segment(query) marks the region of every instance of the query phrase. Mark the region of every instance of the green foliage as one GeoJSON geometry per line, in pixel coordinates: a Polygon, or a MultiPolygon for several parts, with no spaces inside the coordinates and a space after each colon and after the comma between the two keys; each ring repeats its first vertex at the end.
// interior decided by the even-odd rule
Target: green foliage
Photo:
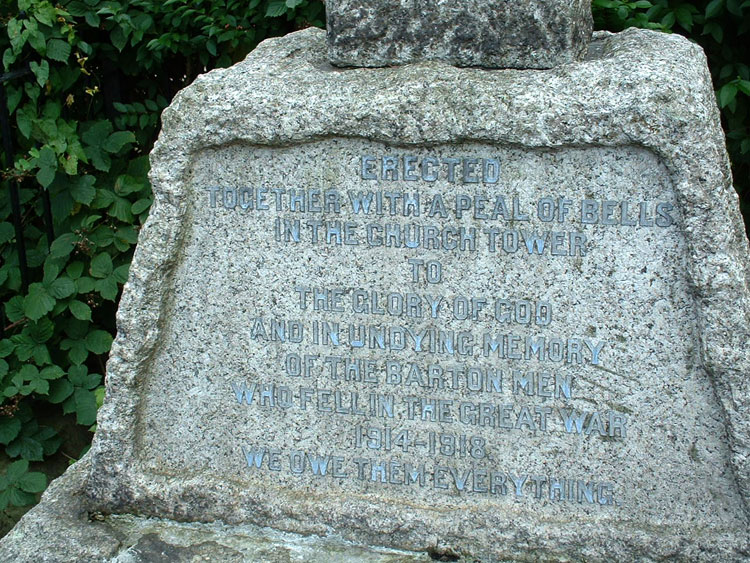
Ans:
{"type": "Polygon", "coordinates": [[[0,478],[0,510],[4,510],[10,504],[14,506],[26,506],[36,502],[37,494],[43,491],[47,485],[47,479],[44,473],[36,472],[28,472],[29,462],[24,459],[12,463],[0,478]]]}
{"type": "Polygon", "coordinates": [[[28,75],[5,82],[15,154],[11,155],[12,166],[4,165],[0,205],[0,289],[2,300],[0,343],[0,446],[13,462],[0,480],[0,508],[31,503],[47,484],[43,474],[28,472],[28,461],[42,461],[67,447],[57,429],[41,423],[42,412],[70,415],[84,432],[93,431],[103,396],[103,375],[114,332],[114,313],[140,230],[152,203],[147,157],[160,127],[160,115],[175,93],[205,71],[239,61],[263,39],[312,25],[322,26],[324,18],[322,3],[309,0],[59,0],[20,0],[0,4],[0,51],[5,72],[28,69],[28,75]],[[28,267],[28,286],[24,288],[8,186],[18,188],[28,267]],[[47,197],[53,222],[48,226],[45,211],[47,197]]]}
{"type": "Polygon", "coordinates": [[[705,50],[711,71],[724,126],[733,172],[735,187],[739,195],[747,230],[750,234],[750,57],[747,45],[750,40],[750,0],[641,0],[634,2],[622,0],[592,0],[596,28],[617,31],[633,26],[678,33],[686,36],[697,43],[705,50]]]}

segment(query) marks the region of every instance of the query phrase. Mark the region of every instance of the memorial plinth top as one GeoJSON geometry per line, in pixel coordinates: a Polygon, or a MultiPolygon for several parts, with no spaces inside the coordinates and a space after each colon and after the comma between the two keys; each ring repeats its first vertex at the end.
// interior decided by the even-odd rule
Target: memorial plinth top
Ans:
{"type": "Polygon", "coordinates": [[[592,20],[590,0],[528,0],[513,2],[505,0],[439,0],[428,2],[417,0],[327,0],[328,51],[331,63],[338,66],[375,67],[406,64],[426,60],[439,60],[458,66],[472,66],[492,68],[544,69],[581,59],[585,55],[591,38],[592,20]]]}

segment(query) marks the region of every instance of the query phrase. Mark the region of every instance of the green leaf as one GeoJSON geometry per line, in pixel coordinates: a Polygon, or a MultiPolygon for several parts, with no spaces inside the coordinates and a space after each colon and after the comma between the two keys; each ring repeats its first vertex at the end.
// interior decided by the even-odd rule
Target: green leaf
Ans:
{"type": "Polygon", "coordinates": [[[127,226],[117,228],[115,235],[117,239],[130,244],[135,244],[138,239],[138,233],[134,227],[130,225],[125,225],[127,226]]]}
{"type": "Polygon", "coordinates": [[[38,365],[45,365],[51,363],[51,357],[48,349],[46,345],[42,344],[38,344],[34,347],[33,354],[34,362],[38,365]]]}
{"type": "Polygon", "coordinates": [[[115,301],[118,293],[118,285],[114,276],[110,276],[104,279],[98,280],[95,283],[95,288],[103,298],[111,301],[115,301]]]}
{"type": "Polygon", "coordinates": [[[10,241],[14,238],[15,234],[14,228],[12,224],[8,222],[0,222],[0,245],[10,241]]]}
{"type": "Polygon", "coordinates": [[[35,117],[35,109],[29,104],[23,108],[16,112],[16,121],[19,130],[24,137],[28,139],[31,135],[32,123],[35,117]]]}
{"type": "Polygon", "coordinates": [[[115,27],[112,31],[110,35],[111,40],[113,45],[119,50],[117,51],[122,51],[127,43],[127,35],[121,27],[115,27]]]}
{"type": "Polygon", "coordinates": [[[21,490],[17,488],[10,489],[10,502],[12,505],[17,507],[26,506],[36,503],[36,496],[30,493],[21,490]]]}
{"type": "Polygon", "coordinates": [[[9,444],[6,448],[6,453],[12,457],[21,457],[25,460],[34,461],[42,461],[44,451],[41,443],[35,439],[29,436],[21,436],[9,444]]]}
{"type": "Polygon", "coordinates": [[[95,177],[87,174],[76,179],[70,183],[70,194],[76,202],[88,205],[92,202],[96,194],[96,190],[94,186],[95,182],[95,177]]]}
{"type": "Polygon", "coordinates": [[[57,168],[57,161],[55,153],[52,148],[46,145],[40,150],[36,163],[39,167],[36,177],[40,184],[45,188],[49,186],[54,179],[57,168]]]}
{"type": "Polygon", "coordinates": [[[81,138],[86,143],[97,147],[102,145],[107,139],[111,133],[113,128],[112,124],[106,120],[100,120],[95,122],[91,122],[87,124],[81,138]]]}
{"type": "Polygon", "coordinates": [[[120,266],[113,271],[113,277],[117,282],[119,284],[124,284],[127,280],[129,272],[130,264],[126,264],[122,266],[120,266]]]}
{"type": "Polygon", "coordinates": [[[673,12],[669,12],[661,19],[661,23],[665,28],[669,29],[674,25],[676,18],[676,14],[673,12]]]}
{"type": "Polygon", "coordinates": [[[30,62],[29,66],[32,72],[35,76],[38,83],[40,87],[44,87],[49,77],[49,64],[47,60],[42,60],[41,64],[34,61],[30,62]]]}
{"type": "Polygon", "coordinates": [[[18,88],[13,88],[11,84],[5,87],[9,88],[8,89],[7,102],[8,111],[11,115],[16,109],[21,100],[23,93],[22,89],[18,88]]]}
{"type": "Polygon", "coordinates": [[[689,31],[692,29],[693,21],[693,15],[690,9],[691,5],[686,4],[682,4],[675,9],[675,15],[680,25],[685,29],[689,31]]]}
{"type": "Polygon", "coordinates": [[[139,215],[149,209],[152,203],[152,198],[144,198],[138,200],[132,204],[131,208],[131,212],[136,215],[139,215]]]}
{"type": "Polygon", "coordinates": [[[104,248],[112,244],[115,238],[115,233],[111,226],[106,224],[102,224],[89,234],[89,239],[96,244],[97,247],[104,248]]]}
{"type": "Polygon", "coordinates": [[[46,50],[46,54],[47,58],[57,61],[66,62],[71,53],[71,45],[65,41],[58,39],[51,39],[47,41],[46,50]]]}
{"type": "Polygon", "coordinates": [[[39,369],[34,365],[30,364],[26,364],[22,366],[17,375],[22,381],[33,381],[40,378],[40,374],[39,369]]]}
{"type": "Polygon", "coordinates": [[[75,365],[80,365],[87,359],[89,354],[85,340],[75,339],[65,339],[61,341],[60,346],[62,350],[68,350],[68,356],[71,362],[75,365]]]}
{"type": "Polygon", "coordinates": [[[7,72],[10,68],[16,60],[17,56],[11,47],[5,49],[2,60],[3,66],[7,72]]]}
{"type": "Polygon", "coordinates": [[[12,463],[7,468],[5,476],[10,484],[16,484],[28,470],[28,461],[24,460],[19,460],[12,463]]]}
{"type": "Polygon", "coordinates": [[[75,366],[69,369],[68,379],[74,386],[78,387],[85,386],[88,379],[88,368],[84,365],[80,366],[75,366]]]}
{"type": "Polygon", "coordinates": [[[54,335],[54,326],[53,322],[46,318],[43,318],[38,321],[29,323],[23,332],[28,335],[35,343],[43,343],[49,340],[54,335]]]}
{"type": "Polygon", "coordinates": [[[0,358],[4,358],[10,355],[14,351],[15,347],[11,340],[7,338],[0,340],[0,358]]]}
{"type": "Polygon", "coordinates": [[[92,330],[86,337],[86,346],[89,351],[96,354],[103,354],[109,352],[113,340],[111,335],[107,332],[103,330],[92,330]]]}
{"type": "Polygon", "coordinates": [[[16,418],[11,418],[3,416],[5,417],[0,417],[0,444],[6,445],[8,444],[17,437],[21,429],[21,421],[16,418]]]}
{"type": "Polygon", "coordinates": [[[24,299],[21,295],[16,295],[7,302],[5,306],[5,313],[7,318],[12,322],[17,322],[24,318],[25,315],[24,310],[24,299]]]}
{"type": "Polygon", "coordinates": [[[52,310],[56,302],[54,298],[50,295],[42,284],[38,283],[30,284],[28,295],[24,299],[24,311],[26,316],[33,320],[37,320],[52,310]]]}
{"type": "Polygon", "coordinates": [[[107,278],[113,271],[113,263],[110,255],[105,252],[103,252],[94,257],[91,262],[89,271],[92,276],[98,278],[107,278]]]}
{"type": "Polygon", "coordinates": [[[76,339],[80,339],[84,338],[91,328],[91,326],[89,322],[74,319],[70,319],[65,323],[64,330],[66,335],[71,338],[76,339]]]}
{"type": "Polygon", "coordinates": [[[746,3],[742,3],[742,0],[727,0],[727,10],[733,15],[739,17],[743,17],[743,9],[746,5],[746,3]]]}
{"type": "Polygon", "coordinates": [[[738,92],[738,88],[736,84],[732,83],[728,83],[721,87],[718,93],[719,105],[723,108],[729,105],[735,99],[738,92]]]}
{"type": "Polygon", "coordinates": [[[705,14],[706,19],[713,18],[721,13],[724,5],[724,0],[711,0],[706,7],[705,14]]]}
{"type": "Polygon", "coordinates": [[[54,6],[49,2],[35,2],[36,5],[33,14],[35,19],[48,26],[53,27],[57,16],[57,12],[54,6]]]}
{"type": "Polygon", "coordinates": [[[132,203],[127,199],[116,195],[114,201],[109,210],[109,215],[115,217],[121,221],[127,223],[132,223],[134,219],[131,209],[132,203]]]}
{"type": "Polygon", "coordinates": [[[52,365],[53,366],[48,366],[42,369],[39,374],[40,377],[48,381],[55,380],[59,379],[65,375],[65,373],[60,366],[52,365]]]}
{"type": "Polygon", "coordinates": [[[95,168],[100,171],[105,172],[109,171],[111,164],[111,160],[109,156],[103,152],[99,146],[89,146],[84,149],[86,156],[94,167],[95,168]]]}
{"type": "Polygon", "coordinates": [[[717,43],[721,43],[723,39],[723,30],[721,26],[716,22],[709,22],[704,25],[703,35],[710,34],[717,43]]]}
{"type": "Polygon", "coordinates": [[[77,423],[83,425],[90,425],[96,422],[97,407],[95,394],[87,389],[77,388],[74,392],[74,396],[76,413],[77,423]]]}
{"type": "Polygon", "coordinates": [[[49,168],[40,168],[36,174],[36,178],[39,183],[46,189],[55,179],[56,170],[49,168]]]}
{"type": "Polygon", "coordinates": [[[69,264],[66,268],[66,273],[67,271],[68,276],[75,280],[76,280],[82,276],[84,266],[83,262],[79,261],[74,261],[69,264]]]}
{"type": "MultiPolygon", "coordinates": [[[[82,221],[81,226],[86,229],[90,229],[101,219],[101,215],[95,214],[87,215],[82,221]]],[[[108,193],[112,193],[105,190],[97,190],[97,194],[104,193],[102,192],[108,193]]]]}
{"type": "Polygon", "coordinates": [[[49,286],[48,291],[51,295],[57,299],[63,299],[70,296],[76,292],[76,284],[69,277],[60,277],[52,282],[49,286]]]}
{"type": "Polygon", "coordinates": [[[750,96],[750,81],[746,80],[737,79],[735,82],[739,90],[740,91],[744,93],[746,95],[750,96]]]}
{"type": "Polygon", "coordinates": [[[72,233],[66,233],[55,239],[50,248],[50,257],[59,258],[67,257],[73,249],[77,240],[77,236],[72,233]]]}
{"type": "Polygon", "coordinates": [[[95,29],[100,27],[101,20],[99,15],[93,12],[89,11],[85,13],[85,18],[86,22],[90,27],[95,29]]]}
{"type": "Polygon", "coordinates": [[[267,8],[265,15],[267,17],[277,17],[285,14],[287,10],[286,0],[271,0],[267,8]]]}
{"type": "Polygon", "coordinates": [[[44,344],[35,342],[27,333],[12,335],[11,340],[15,345],[15,352],[18,359],[23,362],[28,360],[33,357],[35,362],[39,365],[43,365],[50,362],[49,352],[44,344]]]}
{"type": "Polygon", "coordinates": [[[120,195],[123,196],[136,192],[141,192],[146,186],[145,179],[143,178],[135,177],[129,174],[125,174],[118,176],[115,182],[115,192],[120,195]]]}
{"type": "Polygon", "coordinates": [[[60,445],[62,440],[55,430],[49,427],[40,427],[38,432],[34,434],[34,438],[40,442],[42,446],[44,455],[47,456],[51,455],[56,452],[60,445]]]}
{"type": "Polygon", "coordinates": [[[18,486],[24,491],[28,493],[38,493],[44,491],[47,485],[47,480],[46,475],[40,472],[29,472],[22,476],[18,481],[18,486]]]}
{"type": "Polygon", "coordinates": [[[136,141],[135,135],[131,132],[127,131],[119,131],[111,134],[107,139],[103,145],[104,150],[111,153],[116,153],[122,149],[126,144],[133,143],[136,141]]]}
{"type": "Polygon", "coordinates": [[[84,276],[79,278],[76,282],[77,288],[79,294],[84,294],[92,292],[94,289],[94,280],[88,276],[84,276]]]}
{"type": "Polygon", "coordinates": [[[43,284],[47,286],[58,277],[62,268],[61,259],[58,259],[48,256],[44,263],[44,271],[43,284]]]}
{"type": "Polygon", "coordinates": [[[15,346],[15,351],[16,355],[20,361],[26,361],[32,356],[37,343],[27,334],[17,334],[11,336],[11,340],[15,346]]]}
{"type": "Polygon", "coordinates": [[[70,176],[76,176],[78,173],[78,167],[79,159],[78,150],[80,147],[75,148],[77,149],[68,149],[73,150],[73,154],[68,154],[62,161],[62,166],[65,173],[70,176]]]}
{"type": "Polygon", "coordinates": [[[106,388],[103,386],[98,386],[94,391],[94,393],[96,397],[97,407],[100,408],[103,404],[105,398],[106,392],[106,388]]]}
{"type": "Polygon", "coordinates": [[[69,309],[75,318],[82,320],[91,320],[91,310],[88,305],[77,300],[73,300],[68,304],[69,309]]]}
{"type": "Polygon", "coordinates": [[[51,403],[56,404],[61,403],[73,394],[74,387],[68,380],[63,378],[51,382],[47,400],[51,403]]]}
{"type": "Polygon", "coordinates": [[[85,4],[77,0],[75,0],[67,4],[66,7],[67,11],[72,15],[76,17],[80,17],[84,16],[90,10],[85,4]]]}

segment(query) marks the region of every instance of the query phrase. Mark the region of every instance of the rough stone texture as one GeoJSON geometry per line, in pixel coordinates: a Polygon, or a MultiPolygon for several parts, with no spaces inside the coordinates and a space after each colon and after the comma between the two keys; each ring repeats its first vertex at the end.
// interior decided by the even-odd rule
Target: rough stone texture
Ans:
{"type": "MultiPolygon", "coordinates": [[[[335,529],[348,538],[420,551],[443,545],[459,553],[514,557],[530,552],[552,557],[611,558],[680,556],[722,559],[736,557],[746,546],[748,484],[748,255],[731,182],[710,79],[700,50],[681,38],[640,31],[600,36],[588,61],[543,72],[459,69],[439,62],[386,69],[335,70],[324,61],[322,31],[310,30],[264,44],[241,65],[200,78],[164,113],[164,130],[152,156],[156,203],[134,262],[119,320],[119,333],[109,366],[108,398],[101,414],[88,490],[104,511],[126,510],[175,518],[270,523],[283,530],[323,534],[335,529]],[[285,353],[338,354],[373,360],[414,358],[402,353],[357,354],[341,349],[267,342],[249,333],[256,317],[287,319],[353,321],[353,315],[301,312],[295,303],[295,284],[433,293],[439,289],[410,283],[407,257],[442,260],[446,278],[440,293],[552,301],[556,323],[536,330],[512,326],[505,332],[598,338],[608,343],[600,366],[552,366],[554,373],[574,375],[578,396],[570,403],[551,401],[551,406],[630,413],[628,440],[588,439],[558,431],[533,433],[405,420],[401,400],[407,393],[450,399],[544,405],[544,401],[514,399],[507,384],[502,396],[335,381],[318,371],[304,382],[284,373],[285,353]],[[358,161],[363,154],[497,156],[504,166],[499,186],[395,182],[399,189],[445,194],[450,206],[456,190],[475,195],[496,189],[527,207],[546,195],[580,199],[673,202],[677,224],[661,230],[564,223],[560,228],[585,231],[592,246],[583,260],[402,249],[379,250],[331,245],[277,245],[272,237],[275,213],[210,208],[209,186],[334,187],[343,190],[389,189],[392,184],[358,180],[358,161]],[[473,463],[511,473],[614,482],[619,507],[541,502],[528,492],[523,499],[392,485],[352,479],[354,456],[445,463],[465,472],[473,463]],[[396,394],[401,405],[394,420],[238,405],[232,386],[256,383],[396,394]],[[405,453],[353,448],[353,425],[361,421],[370,425],[482,436],[488,440],[489,457],[476,461],[445,457],[433,462],[422,448],[405,453]],[[348,479],[319,479],[247,467],[240,448],[266,446],[288,454],[292,449],[346,457],[348,479]]],[[[417,363],[487,363],[477,351],[471,358],[416,357],[417,363]]],[[[422,218],[417,223],[486,227],[482,221],[422,218]]],[[[407,320],[364,316],[361,323],[421,325],[407,320]]],[[[441,320],[436,324],[457,330],[497,327],[441,320]]],[[[506,373],[520,365],[500,360],[493,364],[506,373]]],[[[323,219],[362,220],[328,212],[323,219]]],[[[389,215],[371,221],[409,222],[389,215]]]]}
{"type": "MultiPolygon", "coordinates": [[[[453,553],[485,560],[747,560],[750,496],[749,259],[708,70],[699,48],[680,37],[635,30],[616,35],[598,34],[586,61],[546,71],[460,69],[437,61],[389,69],[335,69],[325,59],[323,31],[308,30],[264,43],[241,64],[203,76],[179,95],[163,117],[164,129],[151,157],[155,202],[138,247],[118,317],[118,334],[108,366],[107,392],[88,466],[83,467],[90,510],[244,526],[250,524],[420,552],[453,553]],[[464,357],[359,350],[269,341],[257,335],[254,318],[299,319],[309,330],[314,320],[400,325],[416,330],[432,327],[433,320],[300,310],[294,285],[347,288],[345,304],[356,288],[388,292],[499,297],[551,301],[555,314],[550,326],[498,325],[484,315],[475,322],[452,319],[445,310],[433,324],[478,336],[484,331],[594,339],[605,342],[599,363],[572,364],[488,359],[478,351],[464,357]],[[527,485],[493,495],[467,490],[397,485],[356,478],[355,456],[454,467],[454,482],[473,470],[613,483],[615,503],[553,502],[527,485]],[[344,198],[341,212],[309,213],[254,209],[210,204],[211,186],[421,192],[423,204],[443,194],[449,217],[355,216],[344,198]],[[309,227],[301,243],[275,243],[275,218],[352,222],[361,234],[366,223],[477,227],[482,245],[474,252],[309,243],[309,227]],[[243,383],[395,394],[399,400],[393,419],[239,404],[234,393],[243,383]],[[361,156],[498,158],[503,170],[498,184],[376,181],[359,179],[361,156]],[[440,399],[554,408],[548,432],[407,419],[402,399],[409,394],[440,399]],[[506,374],[502,393],[384,384],[381,376],[384,359],[418,363],[492,365],[506,374]],[[432,456],[416,444],[407,452],[357,447],[354,424],[410,430],[419,438],[430,432],[483,437],[488,443],[485,457],[432,456]],[[586,256],[488,252],[485,228],[511,231],[551,229],[587,235],[586,256]],[[282,471],[248,467],[241,447],[263,447],[342,456],[348,477],[322,478],[282,471]],[[656,203],[673,206],[674,223],[651,227],[581,223],[579,205],[582,199],[644,202],[652,219],[656,203]],[[306,378],[288,376],[283,365],[287,354],[336,354],[375,361],[380,383],[335,380],[318,370],[306,378]],[[570,434],[560,427],[559,409],[627,413],[628,437],[570,434]],[[572,376],[573,399],[513,396],[507,376],[512,369],[572,376]],[[469,212],[457,220],[452,210],[459,193],[477,197],[501,193],[532,218],[489,222],[469,212]],[[574,201],[567,220],[547,223],[534,217],[535,204],[547,196],[574,201]],[[411,282],[410,258],[442,261],[444,281],[439,286],[411,282]]],[[[143,531],[118,557],[173,548],[186,557],[207,549],[242,550],[209,534],[188,543],[143,531]]],[[[54,495],[29,514],[0,546],[0,560],[34,541],[54,495]]]]}
{"type": "Polygon", "coordinates": [[[41,503],[28,512],[13,530],[0,541],[0,561],[18,563],[196,563],[205,561],[226,563],[241,562],[287,563],[296,562],[325,563],[346,563],[353,561],[372,563],[428,563],[429,555],[391,549],[356,545],[335,536],[325,538],[286,533],[252,525],[230,526],[219,523],[206,524],[177,522],[161,519],[125,515],[107,516],[91,511],[91,503],[82,497],[84,476],[90,471],[89,456],[73,466],[45,491],[41,503]]]}
{"type": "Polygon", "coordinates": [[[336,66],[377,67],[404,64],[426,60],[442,61],[459,66],[476,66],[488,68],[523,68],[544,69],[581,59],[587,51],[592,31],[591,4],[589,0],[526,0],[510,2],[505,0],[327,0],[327,17],[329,59],[336,66]]]}

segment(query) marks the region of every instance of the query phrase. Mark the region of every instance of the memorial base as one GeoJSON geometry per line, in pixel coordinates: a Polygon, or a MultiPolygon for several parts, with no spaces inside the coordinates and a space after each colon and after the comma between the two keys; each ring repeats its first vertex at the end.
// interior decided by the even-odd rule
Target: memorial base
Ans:
{"type": "Polygon", "coordinates": [[[84,458],[53,483],[45,493],[42,502],[26,514],[22,520],[0,543],[0,561],[19,563],[105,562],[110,563],[187,563],[211,561],[226,563],[254,562],[281,563],[296,561],[327,563],[358,561],[373,563],[412,563],[427,562],[446,554],[438,545],[432,553],[418,553],[375,546],[356,545],[335,535],[324,537],[287,533],[252,525],[231,526],[220,523],[190,523],[131,515],[105,515],[91,511],[83,493],[83,484],[90,467],[88,459],[84,458]]]}

